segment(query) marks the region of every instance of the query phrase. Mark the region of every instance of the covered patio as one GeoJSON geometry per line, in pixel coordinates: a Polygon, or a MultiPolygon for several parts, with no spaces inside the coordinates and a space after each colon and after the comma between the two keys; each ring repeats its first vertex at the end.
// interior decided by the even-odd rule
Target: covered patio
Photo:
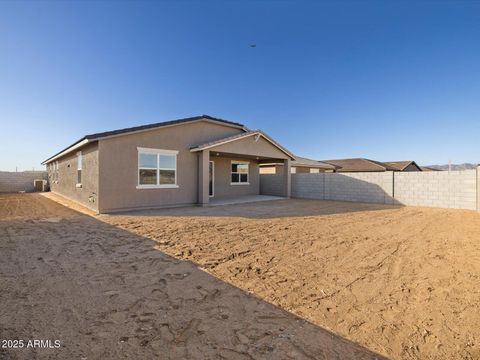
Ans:
{"type": "MultiPolygon", "coordinates": [[[[260,167],[261,163],[281,162],[287,170],[283,173],[281,198],[290,198],[291,178],[290,173],[291,161],[295,159],[293,155],[261,131],[256,130],[210,142],[193,147],[190,151],[198,153],[198,204],[203,205],[214,204],[240,203],[255,201],[261,201],[259,196],[269,194],[262,194],[260,187],[260,167]]],[[[262,199],[272,200],[271,196],[262,199]]]]}

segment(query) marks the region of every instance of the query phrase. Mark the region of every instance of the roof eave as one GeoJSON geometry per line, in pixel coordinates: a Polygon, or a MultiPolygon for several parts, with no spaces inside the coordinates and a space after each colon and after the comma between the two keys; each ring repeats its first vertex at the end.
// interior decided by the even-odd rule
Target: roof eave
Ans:
{"type": "Polygon", "coordinates": [[[337,170],[335,169],[339,168],[329,164],[315,164],[297,163],[292,163],[291,167],[292,166],[297,167],[304,167],[315,168],[333,170],[337,170]]]}
{"type": "Polygon", "coordinates": [[[236,141],[252,136],[259,135],[269,142],[274,146],[285,154],[290,157],[291,160],[295,160],[294,155],[284,148],[277,143],[267,135],[261,131],[257,130],[244,135],[240,136],[230,139],[227,138],[225,141],[204,146],[198,146],[190,149],[190,152],[196,152],[205,150],[236,141]]]}
{"type": "Polygon", "coordinates": [[[89,142],[97,141],[103,139],[111,138],[120,136],[149,131],[159,128],[163,128],[182,125],[187,123],[199,121],[205,121],[240,129],[246,132],[250,130],[245,125],[217,118],[207,115],[198,116],[189,118],[173,120],[172,119],[171,124],[161,126],[162,123],[158,123],[158,126],[146,127],[141,126],[137,127],[133,127],[131,131],[127,131],[115,133],[117,131],[128,130],[128,128],[119,130],[92,134],[84,136],[79,140],[41,163],[43,165],[44,165],[67,154],[72,151],[79,148],[78,144],[86,140],[88,140],[80,146],[82,146],[89,142]]]}
{"type": "Polygon", "coordinates": [[[85,137],[79,140],[72,145],[66,148],[58,153],[47,159],[42,162],[41,165],[45,165],[52,161],[53,161],[67,154],[84,146],[88,143],[89,143],[93,141],[85,137]]]}

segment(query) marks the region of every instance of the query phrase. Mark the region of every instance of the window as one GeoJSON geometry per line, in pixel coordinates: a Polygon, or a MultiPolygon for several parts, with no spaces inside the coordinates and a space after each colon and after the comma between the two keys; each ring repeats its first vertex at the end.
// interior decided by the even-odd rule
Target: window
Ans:
{"type": "Polygon", "coordinates": [[[82,152],[80,151],[78,152],[77,153],[77,187],[80,187],[82,183],[82,152]]]}
{"type": "Polygon", "coordinates": [[[291,167],[291,174],[295,174],[296,172],[296,167],[291,167]]]}
{"type": "Polygon", "coordinates": [[[231,166],[231,185],[234,185],[249,184],[248,180],[249,168],[249,164],[248,162],[244,162],[232,161],[231,166]]]}
{"type": "Polygon", "coordinates": [[[320,173],[319,169],[317,168],[310,168],[310,173],[320,173]]]}
{"type": "Polygon", "coordinates": [[[176,178],[176,159],[178,151],[156,149],[138,148],[138,184],[137,188],[178,188],[176,178]]]}

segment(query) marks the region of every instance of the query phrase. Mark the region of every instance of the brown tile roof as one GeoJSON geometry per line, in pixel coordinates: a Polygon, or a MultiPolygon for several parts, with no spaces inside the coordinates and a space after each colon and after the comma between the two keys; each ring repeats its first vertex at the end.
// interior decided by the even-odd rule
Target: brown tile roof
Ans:
{"type": "Polygon", "coordinates": [[[311,159],[295,156],[296,160],[292,161],[291,165],[295,167],[309,167],[334,170],[338,167],[334,165],[319,161],[311,159]]]}
{"type": "Polygon", "coordinates": [[[231,126],[243,129],[246,131],[248,130],[243,124],[222,119],[206,115],[197,116],[161,122],[139,126],[126,128],[110,131],[102,132],[86,135],[69,146],[60,151],[46,160],[41,163],[43,164],[47,162],[73,147],[78,144],[86,140],[92,141],[109,136],[117,135],[140,131],[175,125],[196,121],[204,119],[221,123],[231,126]]]}
{"type": "Polygon", "coordinates": [[[375,172],[392,171],[399,170],[389,165],[373,160],[362,158],[352,158],[350,159],[324,160],[321,161],[333,165],[340,167],[335,171],[340,172],[375,172]]]}
{"type": "Polygon", "coordinates": [[[398,161],[388,162],[384,162],[384,164],[386,164],[397,169],[397,170],[402,171],[410,165],[413,164],[418,167],[421,171],[421,168],[414,162],[416,161],[409,160],[407,161],[398,161]]]}
{"type": "Polygon", "coordinates": [[[421,170],[424,171],[442,171],[442,170],[434,168],[424,166],[420,166],[421,170]]]}
{"type": "Polygon", "coordinates": [[[290,152],[275,141],[262,131],[257,129],[258,130],[248,130],[243,133],[238,134],[231,136],[219,139],[193,147],[190,150],[194,152],[199,151],[217,146],[222,144],[227,143],[251,136],[258,135],[264,138],[271,143],[276,147],[293,159],[295,159],[294,155],[290,153],[290,152]]]}
{"type": "Polygon", "coordinates": [[[109,136],[138,131],[151,129],[168,126],[191,122],[200,120],[204,119],[222,123],[232,126],[236,127],[245,128],[243,124],[222,119],[213,117],[208,115],[201,115],[192,117],[173,120],[156,123],[133,127],[98,133],[87,135],[83,138],[94,139],[109,136]]]}

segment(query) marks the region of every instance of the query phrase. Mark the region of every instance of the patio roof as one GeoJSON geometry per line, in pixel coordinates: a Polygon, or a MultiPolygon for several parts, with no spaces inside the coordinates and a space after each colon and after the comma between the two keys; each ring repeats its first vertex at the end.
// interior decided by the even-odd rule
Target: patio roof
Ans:
{"type": "Polygon", "coordinates": [[[266,134],[260,130],[250,130],[242,133],[227,137],[218,139],[210,142],[193,147],[189,150],[192,152],[196,152],[205,150],[244,139],[253,136],[257,137],[255,140],[257,141],[260,137],[266,140],[270,143],[275,147],[288,156],[293,160],[295,160],[295,156],[286,149],[280,145],[266,134]]]}

